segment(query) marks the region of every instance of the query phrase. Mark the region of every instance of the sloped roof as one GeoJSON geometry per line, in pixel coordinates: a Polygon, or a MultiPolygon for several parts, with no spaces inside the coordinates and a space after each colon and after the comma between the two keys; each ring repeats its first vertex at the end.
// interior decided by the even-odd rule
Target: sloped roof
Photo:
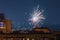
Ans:
{"type": "Polygon", "coordinates": [[[37,28],[33,28],[29,33],[50,33],[50,30],[46,27],[35,27],[37,28]]]}

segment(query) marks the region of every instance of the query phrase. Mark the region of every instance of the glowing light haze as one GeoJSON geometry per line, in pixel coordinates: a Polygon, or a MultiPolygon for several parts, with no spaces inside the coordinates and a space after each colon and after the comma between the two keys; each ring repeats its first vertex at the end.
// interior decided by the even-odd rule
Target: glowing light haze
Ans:
{"type": "Polygon", "coordinates": [[[36,11],[35,9],[31,15],[31,18],[29,18],[30,24],[34,25],[35,27],[40,25],[38,24],[41,23],[39,24],[43,24],[42,21],[46,18],[41,14],[45,11],[44,10],[40,11],[42,10],[39,10],[39,4],[36,9],[36,11]]]}

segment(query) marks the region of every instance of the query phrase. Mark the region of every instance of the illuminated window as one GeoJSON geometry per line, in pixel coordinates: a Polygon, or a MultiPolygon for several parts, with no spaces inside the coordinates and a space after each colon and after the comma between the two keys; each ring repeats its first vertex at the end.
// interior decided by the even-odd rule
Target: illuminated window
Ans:
{"type": "Polygon", "coordinates": [[[25,40],[24,37],[23,40],[25,40]]]}
{"type": "Polygon", "coordinates": [[[34,40],[33,38],[32,40],[34,40]]]}
{"type": "Polygon", "coordinates": [[[29,38],[26,39],[29,40],[29,38]]]}
{"type": "Polygon", "coordinates": [[[0,22],[0,27],[1,27],[5,24],[3,22],[0,22]]]}

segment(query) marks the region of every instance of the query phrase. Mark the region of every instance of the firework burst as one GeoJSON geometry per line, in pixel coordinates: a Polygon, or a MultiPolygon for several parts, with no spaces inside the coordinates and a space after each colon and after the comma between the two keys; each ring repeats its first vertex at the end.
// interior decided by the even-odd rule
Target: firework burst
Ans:
{"type": "Polygon", "coordinates": [[[40,11],[42,10],[39,10],[39,6],[36,7],[38,8],[34,11],[33,12],[31,15],[31,18],[29,18],[30,24],[35,25],[33,26],[38,26],[40,22],[41,25],[42,23],[42,22],[45,18],[42,14],[44,10],[40,11]]]}

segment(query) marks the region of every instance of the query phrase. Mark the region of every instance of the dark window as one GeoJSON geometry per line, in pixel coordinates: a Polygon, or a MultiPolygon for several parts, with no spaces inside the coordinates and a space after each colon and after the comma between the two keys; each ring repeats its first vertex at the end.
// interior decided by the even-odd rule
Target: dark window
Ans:
{"type": "Polygon", "coordinates": [[[53,38],[49,39],[52,40],[56,40],[53,38]]]}
{"type": "Polygon", "coordinates": [[[56,35],[56,39],[59,40],[60,40],[60,35],[56,35]]]}

